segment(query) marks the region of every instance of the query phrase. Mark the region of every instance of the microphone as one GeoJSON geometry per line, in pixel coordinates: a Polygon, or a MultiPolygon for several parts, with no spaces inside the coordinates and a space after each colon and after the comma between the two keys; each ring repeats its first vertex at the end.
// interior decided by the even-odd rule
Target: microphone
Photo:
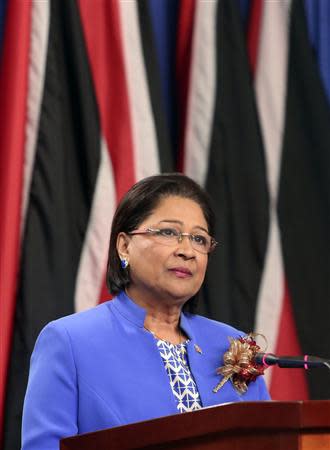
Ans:
{"type": "Polygon", "coordinates": [[[325,366],[330,368],[330,360],[318,357],[306,355],[302,356],[278,356],[274,354],[270,353],[256,353],[254,359],[255,363],[266,367],[274,365],[278,365],[280,368],[302,368],[306,369],[320,367],[325,366]]]}

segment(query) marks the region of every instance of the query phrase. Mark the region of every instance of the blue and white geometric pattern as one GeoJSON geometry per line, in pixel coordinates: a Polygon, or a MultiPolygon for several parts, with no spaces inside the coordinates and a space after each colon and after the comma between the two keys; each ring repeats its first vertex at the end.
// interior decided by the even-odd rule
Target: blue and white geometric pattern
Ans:
{"type": "Polygon", "coordinates": [[[202,406],[198,390],[189,368],[186,342],[184,343],[175,345],[167,341],[157,339],[157,346],[160,352],[167,373],[169,377],[171,388],[177,403],[177,408],[180,413],[200,409],[202,408],[202,406]]]}

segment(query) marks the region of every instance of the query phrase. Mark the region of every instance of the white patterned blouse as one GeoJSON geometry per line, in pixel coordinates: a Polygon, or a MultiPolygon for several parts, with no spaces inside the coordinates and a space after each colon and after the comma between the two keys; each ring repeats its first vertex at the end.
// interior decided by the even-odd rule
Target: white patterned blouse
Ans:
{"type": "Polygon", "coordinates": [[[196,384],[191,373],[188,361],[187,347],[186,346],[188,341],[176,345],[164,340],[156,338],[157,340],[157,346],[164,363],[165,369],[169,377],[170,385],[177,404],[177,408],[180,413],[200,409],[202,408],[202,404],[196,384]]]}

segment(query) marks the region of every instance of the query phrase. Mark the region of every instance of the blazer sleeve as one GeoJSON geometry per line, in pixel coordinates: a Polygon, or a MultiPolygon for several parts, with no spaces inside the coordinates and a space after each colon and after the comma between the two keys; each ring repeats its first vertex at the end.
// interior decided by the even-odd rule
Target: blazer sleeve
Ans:
{"type": "Polygon", "coordinates": [[[52,322],[43,329],[38,338],[31,359],[30,372],[23,410],[22,437],[22,450],[58,450],[60,438],[77,434],[78,430],[77,423],[77,378],[70,337],[64,326],[59,322],[52,322]]]}

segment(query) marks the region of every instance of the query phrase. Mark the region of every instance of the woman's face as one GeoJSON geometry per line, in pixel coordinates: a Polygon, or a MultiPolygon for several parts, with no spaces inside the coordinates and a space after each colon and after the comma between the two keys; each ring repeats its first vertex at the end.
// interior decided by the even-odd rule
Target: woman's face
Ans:
{"type": "MultiPolygon", "coordinates": [[[[165,245],[161,243],[151,234],[129,235],[122,233],[118,236],[117,248],[119,255],[127,257],[129,264],[131,283],[127,291],[134,300],[143,302],[150,301],[163,301],[182,305],[199,290],[204,278],[209,255],[201,253],[193,248],[189,238],[184,236],[180,243],[176,238],[173,245],[165,245]]],[[[180,232],[196,234],[205,234],[208,230],[208,226],[201,208],[195,201],[177,196],[163,198],[150,216],[138,226],[138,230],[150,228],[172,228],[180,232]]]]}

